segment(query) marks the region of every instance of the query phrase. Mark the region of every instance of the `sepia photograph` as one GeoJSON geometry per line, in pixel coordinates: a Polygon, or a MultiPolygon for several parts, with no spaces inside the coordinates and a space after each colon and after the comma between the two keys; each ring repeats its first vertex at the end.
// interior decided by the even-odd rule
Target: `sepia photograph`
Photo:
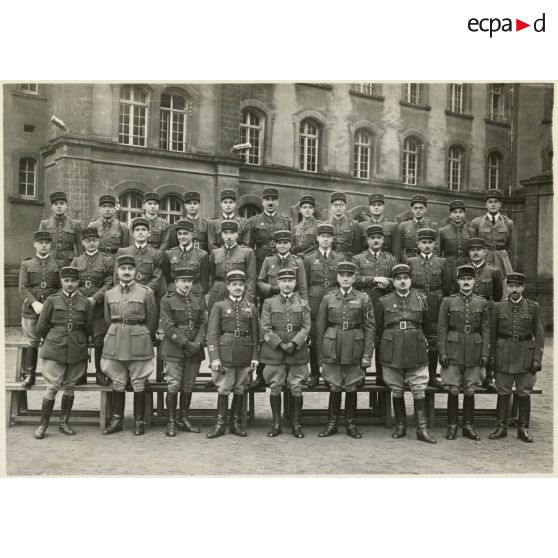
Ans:
{"type": "Polygon", "coordinates": [[[5,448],[7,476],[200,476],[549,475],[554,472],[553,289],[553,82],[463,81],[198,82],[123,81],[3,83],[5,448]]]}

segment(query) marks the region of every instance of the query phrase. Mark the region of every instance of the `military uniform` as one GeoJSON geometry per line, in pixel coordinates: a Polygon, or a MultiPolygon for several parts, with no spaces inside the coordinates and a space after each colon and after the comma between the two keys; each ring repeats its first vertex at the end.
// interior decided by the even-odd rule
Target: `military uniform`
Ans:
{"type": "Polygon", "coordinates": [[[367,237],[366,230],[372,225],[379,225],[383,228],[384,236],[384,243],[382,249],[383,251],[388,253],[395,258],[394,251],[394,246],[397,239],[398,229],[399,225],[395,221],[389,220],[382,216],[380,220],[369,219],[358,224],[361,230],[361,246],[362,250],[367,250],[367,237]]]}
{"type": "MultiPolygon", "coordinates": [[[[101,364],[103,372],[113,381],[113,414],[110,425],[102,434],[111,434],[120,430],[122,425],[125,390],[128,377],[130,378],[134,393],[134,434],[139,435],[144,434],[145,383],[153,369],[153,341],[158,323],[157,308],[152,290],[134,281],[126,285],[119,281],[116,286],[106,292],[104,306],[105,318],[108,328],[105,338],[101,364]]],[[[122,255],[117,258],[116,266],[135,265],[134,256],[122,255]]]]}
{"type": "Polygon", "coordinates": [[[397,242],[394,249],[396,259],[405,264],[410,257],[418,256],[419,252],[417,245],[418,235],[418,231],[425,228],[431,229],[436,231],[435,239],[436,243],[434,253],[438,253],[439,239],[438,224],[424,217],[420,222],[413,218],[398,225],[397,242]]]}
{"type": "MultiPolygon", "coordinates": [[[[167,406],[169,417],[169,426],[166,434],[172,437],[176,434],[176,413],[177,393],[181,392],[180,401],[180,411],[178,426],[181,430],[192,432],[200,432],[199,428],[192,425],[188,419],[188,413],[195,381],[205,354],[203,346],[207,331],[207,310],[204,296],[193,292],[187,294],[174,290],[166,295],[161,301],[160,318],[160,328],[164,334],[159,351],[159,356],[164,360],[168,385],[167,406]]],[[[193,276],[189,268],[177,268],[175,277],[193,280],[193,276]]]]}
{"type": "MultiPolygon", "coordinates": [[[[35,438],[42,439],[48,426],[57,392],[63,388],[64,392],[61,405],[60,431],[68,435],[76,434],[68,424],[68,422],[74,399],[73,389],[87,366],[88,351],[87,346],[88,337],[93,333],[93,310],[90,302],[78,291],[68,294],[62,290],[46,299],[37,324],[37,333],[45,340],[40,352],[43,363],[42,375],[47,386],[42,405],[41,424],[35,433],[35,438]]],[[[70,267],[61,268],[61,277],[67,277],[77,280],[79,276],[78,270],[70,267]]]]}
{"type": "MultiPolygon", "coordinates": [[[[209,254],[208,229],[209,226],[208,219],[198,216],[194,219],[187,214],[182,219],[189,221],[193,224],[193,241],[194,247],[203,251],[209,254]]],[[[176,232],[176,222],[175,225],[171,227],[169,237],[169,248],[176,248],[179,244],[176,232]]],[[[196,201],[200,202],[201,198],[199,192],[186,192],[184,195],[184,202],[185,204],[191,201],[196,201]]]]}
{"type": "MultiPolygon", "coordinates": [[[[480,439],[473,428],[474,402],[475,388],[481,385],[485,377],[484,365],[488,363],[490,334],[488,303],[484,299],[473,294],[467,295],[462,292],[443,299],[440,309],[437,331],[441,368],[441,376],[445,384],[449,386],[448,401],[448,439],[455,439],[457,428],[458,406],[458,396],[460,388],[463,388],[464,397],[463,404],[463,435],[474,440],[480,439]]],[[[459,266],[457,270],[458,277],[466,275],[474,276],[474,271],[471,265],[459,266]]]]}
{"type": "MultiPolygon", "coordinates": [[[[514,382],[519,399],[518,435],[523,441],[533,442],[528,432],[530,417],[530,394],[536,382],[536,372],[541,369],[545,338],[545,328],[540,307],[536,302],[521,297],[518,301],[514,302],[511,298],[495,303],[491,316],[491,328],[490,357],[492,366],[496,373],[496,382],[498,390],[497,412],[498,418],[498,429],[488,437],[493,439],[507,436],[507,412],[514,382]]],[[[508,285],[512,281],[524,283],[524,274],[512,273],[507,276],[508,285]]]]}
{"type": "MultiPolygon", "coordinates": [[[[281,433],[281,394],[283,387],[288,386],[293,398],[293,436],[303,437],[300,425],[300,419],[303,401],[302,394],[302,386],[308,377],[308,347],[306,342],[311,328],[310,308],[307,301],[294,292],[288,295],[280,294],[264,300],[260,325],[261,335],[264,341],[261,350],[260,360],[265,366],[263,373],[265,380],[271,389],[270,401],[273,417],[273,426],[268,436],[273,437],[281,433]]],[[[283,278],[296,279],[296,272],[292,269],[281,269],[278,274],[279,279],[283,278]]]]}
{"type": "Polygon", "coordinates": [[[276,231],[290,229],[290,220],[276,212],[272,215],[262,211],[262,214],[256,215],[249,219],[243,234],[246,245],[254,249],[256,260],[256,271],[258,274],[266,257],[276,253],[273,235],[276,231]]]}
{"type": "MultiPolygon", "coordinates": [[[[113,216],[109,219],[101,218],[93,220],[89,223],[88,228],[93,227],[98,229],[99,239],[99,250],[104,254],[111,257],[114,262],[119,248],[128,247],[130,243],[130,232],[128,226],[113,216]]],[[[116,198],[111,195],[102,195],[99,199],[99,206],[105,203],[116,204],[116,198]]]]}
{"type": "MultiPolygon", "coordinates": [[[[314,217],[312,216],[307,218],[302,217],[301,221],[293,225],[293,243],[292,252],[297,255],[303,256],[305,252],[311,251],[313,248],[317,247],[316,234],[317,236],[317,226],[321,223],[314,217]]],[[[299,203],[299,207],[306,203],[312,204],[315,208],[316,203],[313,196],[305,195],[300,198],[299,203]]]]}
{"type": "MultiPolygon", "coordinates": [[[[393,438],[405,437],[407,421],[404,394],[405,386],[407,383],[412,393],[417,421],[417,439],[431,443],[436,443],[428,434],[427,429],[425,398],[425,390],[428,384],[428,358],[426,337],[430,337],[434,329],[431,320],[431,314],[428,310],[425,296],[414,289],[410,289],[404,297],[396,291],[381,298],[378,304],[376,318],[376,329],[380,354],[379,360],[383,368],[384,382],[392,390],[396,428],[393,438]]],[[[392,277],[402,274],[410,276],[411,272],[409,265],[399,264],[392,268],[392,277]]]]}
{"type": "MultiPolygon", "coordinates": [[[[207,343],[210,362],[220,361],[221,367],[218,371],[212,370],[212,377],[218,392],[218,404],[217,423],[213,431],[207,434],[209,438],[216,437],[223,434],[228,405],[228,397],[231,391],[234,395],[231,408],[233,421],[231,431],[241,436],[247,435],[240,427],[242,400],[248,384],[252,361],[259,361],[259,322],[256,306],[243,297],[233,299],[230,295],[227,299],[216,302],[211,311],[209,317],[207,336],[207,343]]],[[[245,273],[235,270],[227,273],[226,279],[227,283],[237,280],[246,281],[245,273]]]]}
{"type": "Polygon", "coordinates": [[[245,239],[246,220],[238,215],[233,214],[231,215],[222,215],[217,218],[208,220],[208,243],[209,253],[211,254],[213,250],[223,246],[223,241],[221,235],[221,229],[223,221],[235,221],[237,224],[239,233],[238,244],[245,245],[244,239],[245,239]]]}
{"type": "MultiPolygon", "coordinates": [[[[151,246],[163,252],[169,249],[169,241],[170,227],[169,222],[165,219],[156,215],[152,217],[145,213],[142,217],[147,221],[150,235],[147,241],[151,246]]],[[[143,195],[143,203],[152,200],[158,203],[160,202],[160,198],[159,194],[152,192],[143,195]]]]}
{"type": "Polygon", "coordinates": [[[489,309],[493,306],[493,301],[497,302],[501,300],[503,295],[502,276],[499,270],[495,267],[485,262],[478,266],[471,262],[467,262],[471,264],[475,272],[475,284],[473,292],[477,296],[479,296],[490,302],[489,309]]]}
{"type": "MultiPolygon", "coordinates": [[[[333,238],[332,249],[337,252],[343,255],[345,260],[350,260],[352,256],[360,252],[361,244],[361,230],[357,221],[356,221],[345,214],[339,218],[332,216],[324,222],[333,226],[333,238]]],[[[346,203],[346,196],[344,192],[333,192],[330,197],[330,202],[333,204],[337,199],[346,203]]]]}

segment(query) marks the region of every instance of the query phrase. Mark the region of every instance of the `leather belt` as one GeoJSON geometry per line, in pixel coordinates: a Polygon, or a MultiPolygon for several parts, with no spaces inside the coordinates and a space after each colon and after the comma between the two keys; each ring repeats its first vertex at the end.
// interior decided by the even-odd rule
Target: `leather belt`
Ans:
{"type": "Polygon", "coordinates": [[[45,289],[56,289],[56,287],[55,286],[47,285],[47,283],[43,281],[37,284],[28,286],[31,289],[38,289],[36,288],[45,289]]]}
{"type": "Polygon", "coordinates": [[[480,330],[476,329],[474,329],[469,325],[465,325],[463,329],[453,328],[449,328],[449,331],[454,331],[463,333],[468,334],[476,333],[480,333],[480,330]]]}
{"type": "Polygon", "coordinates": [[[495,243],[491,243],[485,242],[485,247],[489,250],[493,251],[500,250],[504,249],[504,246],[499,246],[495,243]]]}
{"type": "Polygon", "coordinates": [[[84,288],[88,289],[91,288],[100,288],[102,285],[102,283],[95,282],[93,281],[88,280],[84,281],[84,288]]]}
{"type": "Polygon", "coordinates": [[[327,327],[332,327],[341,326],[342,331],[349,330],[362,329],[362,324],[358,323],[340,322],[330,322],[327,327]]]}
{"type": "Polygon", "coordinates": [[[514,341],[523,341],[530,340],[532,339],[532,335],[524,335],[520,336],[516,334],[512,335],[504,334],[499,332],[498,337],[506,339],[511,339],[514,341]]]}
{"type": "Polygon", "coordinates": [[[390,324],[386,326],[386,329],[396,329],[400,330],[413,329],[422,329],[422,324],[415,323],[410,321],[403,320],[396,324],[390,324]]]}
{"type": "Polygon", "coordinates": [[[51,327],[51,331],[55,330],[56,331],[64,331],[62,332],[69,331],[67,332],[76,331],[83,331],[84,329],[83,325],[79,325],[79,326],[71,322],[70,322],[65,325],[67,326],[62,326],[61,324],[57,324],[51,327]]]}
{"type": "Polygon", "coordinates": [[[125,318],[122,318],[118,319],[111,319],[111,323],[119,323],[125,325],[141,325],[145,323],[144,320],[132,319],[125,318]]]}
{"type": "Polygon", "coordinates": [[[292,324],[287,324],[286,328],[274,328],[273,332],[274,331],[279,332],[296,332],[300,331],[301,327],[302,326],[295,326],[292,324]]]}
{"type": "Polygon", "coordinates": [[[231,331],[225,331],[220,333],[223,335],[231,335],[235,337],[247,337],[251,334],[250,333],[249,331],[241,330],[235,330],[231,331]]]}

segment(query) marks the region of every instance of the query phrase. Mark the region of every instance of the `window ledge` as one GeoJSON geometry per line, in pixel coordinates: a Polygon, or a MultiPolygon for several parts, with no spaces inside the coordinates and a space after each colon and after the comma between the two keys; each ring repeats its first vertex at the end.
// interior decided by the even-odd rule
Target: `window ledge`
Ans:
{"type": "Polygon", "coordinates": [[[485,123],[504,128],[511,128],[510,123],[493,120],[489,118],[485,118],[485,123]]]}
{"type": "Polygon", "coordinates": [[[318,88],[328,90],[332,90],[334,87],[330,84],[320,83],[309,83],[301,82],[297,84],[305,86],[318,88]]]}
{"type": "Polygon", "coordinates": [[[446,115],[464,119],[469,120],[473,120],[473,115],[464,113],[460,113],[454,112],[448,109],[445,110],[446,115]]]}
{"type": "Polygon", "coordinates": [[[407,101],[400,100],[399,103],[402,106],[404,106],[420,110],[426,111],[430,111],[432,107],[429,105],[418,105],[406,102],[407,101]]]}
{"type": "Polygon", "coordinates": [[[364,98],[383,102],[385,100],[385,96],[379,95],[369,94],[354,90],[350,90],[350,94],[356,96],[364,98]]]}
{"type": "Polygon", "coordinates": [[[39,200],[35,199],[22,198],[15,196],[9,196],[8,199],[9,203],[34,205],[43,206],[45,205],[44,201],[39,200]]]}
{"type": "Polygon", "coordinates": [[[42,101],[46,101],[47,99],[45,96],[37,95],[30,93],[24,93],[20,91],[12,91],[12,95],[18,97],[22,97],[28,99],[38,100],[42,101]]]}

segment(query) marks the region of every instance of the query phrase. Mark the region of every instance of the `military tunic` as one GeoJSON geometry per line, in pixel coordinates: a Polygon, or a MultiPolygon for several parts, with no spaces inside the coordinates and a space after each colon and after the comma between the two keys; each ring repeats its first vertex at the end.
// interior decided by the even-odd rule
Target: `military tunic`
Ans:
{"type": "Polygon", "coordinates": [[[146,214],[142,216],[147,220],[149,224],[150,236],[147,241],[150,245],[164,253],[163,252],[169,249],[169,240],[170,226],[167,220],[158,216],[150,217],[146,214]]]}
{"type": "Polygon", "coordinates": [[[166,295],[161,302],[159,328],[165,334],[158,351],[165,364],[169,393],[186,392],[192,392],[201,363],[206,357],[202,346],[206,339],[208,317],[204,295],[190,293],[186,295],[175,290],[166,295]]]}
{"type": "Polygon", "coordinates": [[[447,356],[449,366],[441,368],[441,376],[445,384],[449,386],[463,387],[465,395],[473,395],[475,386],[481,385],[485,377],[485,371],[480,365],[480,358],[489,356],[490,332],[488,302],[482,298],[473,294],[466,296],[462,292],[442,299],[437,330],[439,352],[440,356],[447,356]]]}
{"type": "Polygon", "coordinates": [[[358,223],[344,214],[341,218],[332,217],[324,222],[333,226],[333,238],[332,249],[337,252],[343,255],[346,260],[350,260],[354,255],[359,253],[361,248],[361,230],[358,223]]]}
{"type": "Polygon", "coordinates": [[[212,377],[220,395],[228,395],[231,391],[238,395],[243,395],[247,387],[249,378],[251,361],[259,359],[259,322],[256,307],[244,298],[234,301],[230,298],[216,302],[210,312],[207,335],[207,344],[210,361],[220,360],[222,367],[221,371],[212,371],[212,377]]]}
{"type": "Polygon", "coordinates": [[[198,293],[206,294],[209,290],[209,257],[206,252],[192,245],[189,249],[184,249],[180,246],[166,251],[165,264],[165,272],[168,292],[172,292],[176,289],[175,282],[175,271],[177,267],[186,268],[193,276],[193,282],[191,292],[195,294],[198,293]]]}
{"type": "Polygon", "coordinates": [[[294,226],[293,235],[293,243],[292,252],[297,255],[303,257],[305,252],[312,250],[313,248],[317,248],[317,225],[322,223],[313,217],[304,218],[294,226]]]}
{"type": "Polygon", "coordinates": [[[221,225],[223,221],[228,220],[236,221],[238,225],[238,231],[239,233],[237,242],[241,245],[246,245],[245,238],[246,219],[234,214],[230,216],[222,215],[217,218],[208,220],[207,237],[208,235],[208,250],[210,254],[215,249],[223,246],[223,240],[221,234],[221,225]]]}
{"type": "Polygon", "coordinates": [[[452,285],[452,292],[455,293],[459,291],[456,278],[457,271],[457,267],[469,263],[469,239],[474,237],[474,231],[472,227],[464,223],[457,227],[453,222],[439,229],[439,255],[446,259],[447,268],[452,285]]]}
{"type": "Polygon", "coordinates": [[[364,370],[360,367],[361,359],[371,360],[374,352],[375,334],[375,320],[372,304],[367,294],[357,291],[352,287],[346,294],[340,289],[325,295],[320,305],[319,312],[316,322],[316,333],[318,357],[318,363],[323,365],[322,376],[330,385],[331,391],[356,391],[358,382],[364,377],[364,370]]]}
{"type": "Polygon", "coordinates": [[[502,276],[499,270],[493,266],[484,262],[479,267],[472,262],[469,263],[475,268],[475,285],[473,291],[474,294],[481,297],[490,302],[489,309],[493,306],[492,302],[495,301],[497,302],[501,300],[503,295],[502,276]]]}
{"type": "Polygon", "coordinates": [[[353,257],[352,261],[356,266],[356,278],[354,286],[359,290],[366,292],[370,298],[374,307],[377,305],[378,300],[392,289],[391,285],[385,289],[373,281],[375,277],[380,277],[391,278],[391,268],[397,263],[394,256],[382,250],[377,252],[377,257],[369,248],[367,250],[353,257]]]}
{"type": "Polygon", "coordinates": [[[266,257],[259,274],[257,284],[257,295],[263,298],[268,298],[278,293],[271,292],[275,289],[279,290],[277,276],[278,272],[282,269],[287,268],[294,269],[296,276],[296,281],[295,292],[299,294],[303,299],[308,300],[308,288],[306,280],[305,270],[302,259],[290,253],[286,257],[282,257],[278,254],[266,257]]]}
{"type": "Polygon", "coordinates": [[[394,255],[399,262],[407,263],[408,258],[419,255],[419,250],[417,246],[417,235],[418,231],[425,228],[429,228],[436,231],[436,238],[434,252],[437,255],[439,247],[439,238],[438,223],[424,218],[419,223],[415,218],[402,222],[398,225],[398,229],[394,245],[394,255]]]}
{"type": "Polygon", "coordinates": [[[102,339],[106,332],[106,324],[104,318],[104,295],[107,289],[111,288],[113,283],[113,261],[111,257],[103,254],[97,250],[92,256],[85,252],[72,260],[71,266],[79,269],[79,292],[87,298],[92,298],[96,301],[93,310],[94,322],[93,333],[96,344],[101,345],[102,339]]]}
{"type": "Polygon", "coordinates": [[[130,243],[130,233],[127,224],[120,221],[115,217],[108,219],[101,218],[93,220],[89,223],[88,227],[92,227],[97,228],[99,235],[99,249],[103,254],[112,256],[113,262],[117,253],[119,248],[128,247],[130,243]]]}
{"type": "Polygon", "coordinates": [[[264,261],[267,256],[274,255],[276,252],[275,248],[274,233],[280,230],[291,230],[290,219],[275,212],[273,215],[263,212],[261,214],[251,217],[248,221],[242,235],[245,244],[254,249],[256,260],[256,273],[259,273],[264,261]]]}
{"type": "Polygon", "coordinates": [[[40,221],[39,230],[46,230],[50,232],[52,236],[51,255],[55,258],[63,261],[63,265],[68,266],[74,257],[82,253],[83,249],[81,242],[81,234],[82,224],[80,220],[74,219],[66,215],[61,218],[53,216],[51,218],[40,221]]]}
{"type": "Polygon", "coordinates": [[[302,396],[302,384],[308,379],[308,347],[306,342],[311,328],[310,309],[307,300],[293,292],[289,297],[280,294],[265,300],[263,306],[260,324],[261,336],[264,340],[261,350],[260,361],[266,365],[263,372],[266,383],[271,387],[271,395],[280,395],[283,387],[287,384],[293,396],[302,396]],[[292,342],[297,346],[293,355],[289,355],[279,348],[279,344],[292,342]]]}
{"type": "MultiPolygon", "coordinates": [[[[209,225],[208,220],[202,217],[192,218],[187,216],[183,218],[194,224],[193,240],[193,244],[195,248],[202,250],[209,255],[208,229],[209,225]]],[[[169,248],[171,249],[180,246],[175,228],[172,225],[169,236],[169,248]]]]}
{"type": "Polygon", "coordinates": [[[228,298],[228,292],[225,281],[227,273],[234,270],[239,270],[244,272],[246,277],[246,295],[251,301],[255,299],[256,277],[256,265],[254,253],[252,249],[235,244],[232,248],[222,247],[215,250],[211,253],[210,260],[210,291],[208,304],[210,312],[215,303],[228,298]]]}
{"type": "Polygon", "coordinates": [[[361,250],[364,251],[368,249],[367,228],[372,225],[380,225],[383,227],[384,235],[384,240],[382,248],[382,251],[387,252],[396,257],[394,250],[398,242],[397,238],[399,229],[399,225],[396,221],[389,220],[382,216],[380,220],[369,219],[358,224],[361,230],[361,250]]]}
{"type": "Polygon", "coordinates": [[[108,329],[104,342],[103,353],[101,363],[103,373],[113,380],[113,390],[124,392],[129,374],[134,391],[143,391],[145,387],[145,381],[153,371],[153,341],[158,322],[158,316],[153,291],[135,281],[126,286],[120,283],[105,293],[104,309],[105,319],[108,329]]]}
{"type": "Polygon", "coordinates": [[[489,216],[485,215],[474,219],[471,223],[476,236],[485,240],[487,249],[486,262],[498,268],[504,278],[507,274],[512,272],[512,268],[509,256],[514,230],[513,221],[504,215],[499,214],[494,225],[489,216]]]}

